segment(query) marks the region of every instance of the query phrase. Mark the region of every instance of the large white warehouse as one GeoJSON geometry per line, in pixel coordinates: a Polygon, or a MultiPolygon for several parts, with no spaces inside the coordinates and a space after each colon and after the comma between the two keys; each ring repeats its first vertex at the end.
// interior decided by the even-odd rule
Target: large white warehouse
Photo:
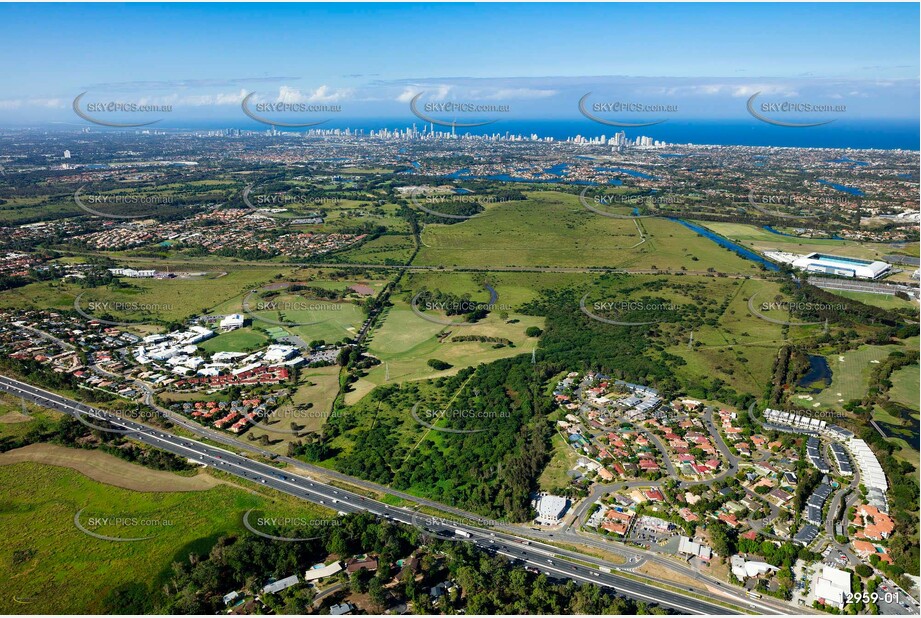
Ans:
{"type": "Polygon", "coordinates": [[[888,263],[880,261],[872,261],[846,257],[834,256],[817,253],[812,253],[795,259],[792,263],[793,267],[812,273],[832,275],[865,279],[877,279],[888,273],[891,267],[888,263]]]}

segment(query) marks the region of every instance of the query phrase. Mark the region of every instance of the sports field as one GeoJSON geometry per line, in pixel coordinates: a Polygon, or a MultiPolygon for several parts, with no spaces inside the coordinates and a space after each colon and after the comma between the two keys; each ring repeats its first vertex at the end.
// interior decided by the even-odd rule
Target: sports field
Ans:
{"type": "Polygon", "coordinates": [[[248,326],[224,333],[219,333],[218,335],[199,344],[199,347],[203,350],[211,353],[223,351],[230,352],[238,352],[251,351],[259,348],[268,342],[268,337],[264,334],[251,326],[248,326]]]}

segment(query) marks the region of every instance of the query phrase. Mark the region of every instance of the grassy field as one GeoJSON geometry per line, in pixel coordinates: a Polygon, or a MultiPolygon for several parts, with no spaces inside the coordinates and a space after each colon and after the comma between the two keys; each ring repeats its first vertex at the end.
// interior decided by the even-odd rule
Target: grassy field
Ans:
{"type": "MultiPolygon", "coordinates": [[[[783,327],[756,317],[750,313],[747,300],[755,294],[757,302],[773,300],[779,292],[779,283],[751,280],[747,281],[716,279],[707,282],[707,296],[715,303],[720,303],[728,297],[729,303],[715,324],[706,324],[693,331],[694,344],[690,346],[690,336],[673,343],[667,350],[685,360],[687,364],[675,368],[675,372],[688,384],[697,384],[719,378],[731,385],[734,389],[753,394],[758,394],[770,377],[777,350],[784,340],[783,327]]],[[[791,327],[788,337],[804,338],[820,327],[791,327]]],[[[771,317],[787,319],[786,315],[775,315],[771,312],[762,312],[771,317]]]]}
{"type": "Polygon", "coordinates": [[[291,431],[291,422],[295,422],[299,427],[298,432],[320,432],[332,408],[332,404],[338,393],[340,366],[303,369],[301,373],[301,380],[290,401],[286,401],[268,419],[260,422],[262,426],[253,428],[248,432],[256,436],[268,435],[270,442],[266,449],[286,456],[289,443],[300,439],[291,431]]]}
{"type": "MultiPolygon", "coordinates": [[[[886,430],[896,435],[885,439],[897,447],[893,454],[895,458],[912,463],[916,468],[921,468],[921,455],[919,451],[917,438],[912,438],[911,430],[901,424],[900,420],[889,414],[879,406],[874,406],[872,418],[886,430]],[[906,437],[897,437],[902,434],[906,437]]],[[[918,424],[918,416],[914,414],[914,422],[918,424]]]]}
{"type": "Polygon", "coordinates": [[[269,280],[276,275],[288,273],[288,269],[261,268],[208,273],[199,277],[168,279],[125,279],[131,287],[115,290],[104,287],[87,289],[71,283],[41,282],[6,291],[0,297],[0,307],[73,310],[76,297],[82,293],[80,306],[89,316],[102,313],[91,309],[91,303],[110,303],[108,311],[116,320],[133,321],[176,321],[210,312],[217,306],[269,280]]]}
{"type": "Polygon", "coordinates": [[[893,295],[878,294],[847,291],[833,291],[836,295],[855,300],[865,304],[882,308],[887,309],[914,308],[917,313],[919,305],[915,302],[904,300],[893,295]]]}
{"type": "MultiPolygon", "coordinates": [[[[122,186],[112,190],[95,191],[90,184],[82,192],[84,204],[102,212],[117,213],[120,207],[112,203],[93,204],[86,196],[104,196],[112,198],[129,194],[143,196],[147,200],[154,198],[152,203],[148,203],[130,214],[142,214],[181,210],[181,201],[185,198],[194,195],[199,202],[222,201],[235,190],[231,184],[220,180],[189,180],[179,183],[157,185],[123,182],[122,186]],[[175,203],[169,203],[171,198],[175,203]]],[[[6,202],[0,209],[0,224],[11,225],[66,216],[85,216],[86,212],[79,207],[73,197],[78,184],[44,188],[49,194],[35,197],[23,197],[12,195],[0,195],[6,202]]]]}
{"type": "Polygon", "coordinates": [[[543,471],[538,479],[539,488],[543,491],[551,491],[558,488],[568,486],[571,480],[567,473],[574,468],[579,458],[578,454],[568,445],[562,436],[557,433],[553,437],[552,441],[553,449],[551,460],[543,471]]]}
{"type": "Polygon", "coordinates": [[[269,341],[269,338],[263,333],[250,326],[248,326],[225,333],[221,333],[217,336],[203,342],[198,346],[203,350],[210,353],[223,351],[230,352],[239,352],[255,350],[261,347],[269,341]]]}
{"type": "MultiPolygon", "coordinates": [[[[314,340],[324,340],[328,342],[336,342],[355,335],[366,317],[361,307],[353,302],[310,298],[308,292],[298,293],[281,292],[264,298],[258,294],[250,294],[250,289],[217,307],[214,313],[242,313],[251,320],[251,328],[267,330],[279,327],[291,334],[300,337],[307,343],[314,340]],[[246,312],[242,306],[245,298],[250,311],[246,312]]],[[[350,283],[339,281],[307,281],[307,285],[332,289],[345,289],[350,283]]],[[[385,282],[375,281],[372,289],[379,290],[385,282]]]]}
{"type": "MultiPolygon", "coordinates": [[[[903,348],[902,346],[888,345],[884,346],[872,345],[865,345],[840,355],[833,355],[825,357],[832,372],[832,381],[830,385],[811,399],[802,399],[804,405],[818,408],[833,407],[838,407],[850,400],[863,397],[866,393],[870,373],[875,365],[886,358],[890,352],[903,348]]],[[[913,345],[917,349],[918,337],[907,340],[906,345],[910,350],[913,345]]]]}
{"type": "Polygon", "coordinates": [[[471,299],[484,302],[488,301],[489,295],[483,283],[488,283],[496,289],[498,296],[497,304],[510,306],[516,308],[539,297],[541,290],[581,286],[592,277],[581,273],[544,273],[492,272],[488,274],[455,272],[437,272],[427,271],[409,273],[403,278],[402,287],[416,292],[422,289],[436,290],[457,295],[469,294],[471,299]]]}
{"type": "MultiPolygon", "coordinates": [[[[148,590],[146,596],[157,598],[171,571],[171,562],[186,560],[189,553],[206,554],[219,536],[243,531],[242,514],[250,508],[273,509],[271,498],[223,484],[203,492],[140,492],[104,485],[69,469],[32,463],[19,463],[0,467],[0,484],[4,489],[2,516],[4,524],[0,578],[4,594],[0,595],[0,612],[12,614],[103,613],[107,595],[119,587],[137,583],[148,590]],[[81,510],[80,524],[95,533],[118,538],[153,537],[147,540],[132,542],[107,541],[88,536],[75,527],[74,517],[81,510]],[[89,518],[135,518],[139,521],[126,524],[93,525],[89,518]]],[[[332,513],[304,504],[298,516],[327,517],[332,513]]],[[[294,508],[282,500],[277,508],[294,508]]]]}
{"type": "MultiPolygon", "coordinates": [[[[544,319],[510,313],[508,318],[520,320],[511,324],[499,317],[497,311],[491,312],[489,316],[473,326],[448,326],[424,320],[415,314],[407,301],[398,300],[387,310],[382,326],[375,330],[369,340],[369,352],[382,361],[354,385],[346,397],[346,403],[354,403],[374,387],[383,383],[422,379],[454,374],[462,368],[530,352],[537,343],[537,339],[525,337],[524,331],[530,326],[543,327],[544,319]],[[516,345],[496,348],[494,343],[470,341],[466,342],[451,342],[450,336],[473,335],[506,338],[516,345]],[[433,357],[453,365],[449,370],[437,371],[426,364],[433,357]]],[[[481,301],[486,302],[488,298],[483,291],[481,301]]]]}
{"type": "Polygon", "coordinates": [[[702,221],[697,223],[727,238],[755,249],[760,252],[771,250],[805,254],[815,252],[869,259],[879,259],[883,255],[892,253],[892,248],[884,244],[867,243],[845,240],[799,238],[772,233],[758,226],[742,224],[702,221]]]}
{"type": "Polygon", "coordinates": [[[427,224],[421,238],[423,246],[414,263],[422,265],[512,267],[516,266],[603,267],[678,269],[684,266],[689,270],[706,270],[709,266],[724,272],[757,273],[758,269],[754,263],[745,260],[674,222],[662,219],[645,219],[637,224],[632,220],[608,218],[589,211],[581,205],[578,196],[548,191],[528,193],[528,200],[488,205],[481,215],[462,223],[451,225],[427,224]],[[648,238],[644,243],[638,226],[648,238]]]}
{"type": "Polygon", "coordinates": [[[390,263],[405,264],[409,259],[414,248],[413,236],[407,235],[384,235],[366,242],[353,249],[340,252],[330,257],[327,261],[337,263],[370,264],[386,264],[390,263]]]}
{"type": "Polygon", "coordinates": [[[919,376],[919,365],[911,365],[900,369],[892,373],[890,379],[892,386],[889,391],[889,395],[892,400],[898,402],[915,410],[919,410],[919,390],[921,387],[919,376]]]}

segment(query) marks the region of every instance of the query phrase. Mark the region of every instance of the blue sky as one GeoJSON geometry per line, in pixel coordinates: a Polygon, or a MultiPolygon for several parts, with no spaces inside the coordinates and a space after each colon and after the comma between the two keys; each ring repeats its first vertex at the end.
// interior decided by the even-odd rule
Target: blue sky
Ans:
{"type": "MultiPolygon", "coordinates": [[[[796,101],[844,105],[850,118],[917,118],[919,105],[919,8],[917,4],[388,4],[257,4],[0,4],[0,125],[79,120],[70,107],[75,96],[87,91],[86,100],[172,104],[168,122],[192,118],[241,118],[240,100],[255,91],[255,100],[340,105],[341,116],[390,117],[408,115],[409,100],[421,91],[424,101],[457,101],[508,105],[510,117],[578,118],[577,101],[590,91],[594,102],[617,101],[676,106],[681,117],[746,118],[745,101],[758,91],[762,101],[796,101]]],[[[618,119],[659,119],[652,116],[620,115],[618,119]]]]}

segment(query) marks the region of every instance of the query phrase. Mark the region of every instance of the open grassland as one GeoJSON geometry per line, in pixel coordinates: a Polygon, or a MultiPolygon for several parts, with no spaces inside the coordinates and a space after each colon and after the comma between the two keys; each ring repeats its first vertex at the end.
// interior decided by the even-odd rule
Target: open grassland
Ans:
{"type": "Polygon", "coordinates": [[[917,470],[921,465],[921,455],[918,444],[917,429],[919,422],[918,414],[912,414],[912,421],[915,427],[913,432],[911,427],[904,425],[902,421],[888,413],[879,406],[874,406],[872,417],[887,433],[886,440],[897,447],[893,453],[893,457],[913,464],[917,470]]]}
{"type": "Polygon", "coordinates": [[[95,450],[88,450],[64,447],[52,444],[36,443],[0,454],[0,465],[9,465],[26,462],[31,462],[72,469],[98,482],[135,491],[163,492],[202,491],[216,486],[221,483],[213,477],[202,473],[191,476],[181,475],[165,471],[151,469],[128,462],[112,455],[95,450]]]}
{"type": "Polygon", "coordinates": [[[331,263],[352,264],[405,264],[409,259],[414,249],[414,243],[411,235],[383,235],[363,243],[352,249],[348,249],[329,256],[326,261],[331,263]]]}
{"type": "MultiPolygon", "coordinates": [[[[92,185],[84,187],[81,193],[83,203],[92,209],[107,213],[129,212],[133,215],[142,215],[189,210],[193,208],[184,204],[202,204],[222,201],[235,190],[231,183],[218,180],[201,180],[158,185],[128,181],[113,190],[95,191],[92,185]],[[139,198],[139,203],[130,205],[116,204],[114,200],[126,197],[139,198]],[[88,196],[101,196],[104,201],[97,203],[90,200],[88,196]]],[[[0,206],[0,223],[10,225],[74,216],[85,216],[87,212],[79,207],[73,195],[79,185],[63,186],[56,187],[47,186],[43,189],[50,192],[46,196],[24,197],[6,194],[0,194],[5,203],[0,206]]]]}
{"type": "Polygon", "coordinates": [[[892,295],[867,293],[848,291],[836,291],[832,293],[842,297],[858,301],[865,304],[878,307],[885,309],[890,309],[913,308],[916,313],[920,310],[917,302],[902,299],[892,295]]]}
{"type": "Polygon", "coordinates": [[[915,410],[919,410],[919,391],[921,391],[921,376],[918,365],[911,365],[894,371],[890,377],[893,386],[889,389],[889,395],[890,399],[911,408],[915,410]]]}
{"type": "Polygon", "coordinates": [[[211,312],[214,307],[242,294],[248,290],[270,280],[274,275],[288,272],[284,269],[261,268],[226,272],[210,272],[200,276],[170,279],[129,279],[123,280],[129,287],[113,289],[107,287],[84,288],[72,283],[40,282],[4,292],[0,297],[0,307],[28,309],[48,309],[73,310],[76,298],[82,293],[79,306],[89,315],[95,316],[107,312],[114,319],[128,322],[153,321],[162,322],[177,321],[211,312]]]}
{"type": "Polygon", "coordinates": [[[390,232],[398,234],[410,234],[410,227],[408,221],[396,215],[400,207],[395,204],[371,205],[370,200],[366,202],[343,201],[338,204],[323,203],[323,208],[327,214],[320,231],[334,232],[346,229],[353,229],[365,224],[386,227],[390,232]]]}
{"type": "MultiPolygon", "coordinates": [[[[13,614],[104,613],[106,597],[119,587],[137,584],[146,590],[141,596],[153,605],[171,571],[171,562],[187,560],[189,553],[206,554],[220,535],[243,532],[242,515],[251,508],[278,511],[294,507],[283,498],[274,507],[270,498],[224,484],[202,491],[180,492],[138,492],[102,484],[70,469],[33,463],[18,463],[0,467],[0,484],[4,489],[1,511],[4,528],[0,558],[1,612],[13,614]],[[94,533],[117,538],[152,538],[131,542],[108,541],[88,536],[75,527],[75,514],[82,510],[80,524],[94,533]],[[93,524],[93,518],[110,518],[110,523],[93,524]],[[115,523],[111,518],[133,519],[138,521],[115,523]]],[[[304,504],[297,516],[327,517],[327,511],[304,504]]],[[[126,464],[146,475],[149,471],[133,464],[126,464]]]]}
{"type": "Polygon", "coordinates": [[[249,295],[247,303],[250,311],[244,311],[243,302],[244,294],[234,301],[223,306],[227,312],[241,313],[250,320],[253,328],[265,330],[276,328],[281,328],[293,335],[299,336],[307,343],[313,340],[324,340],[328,342],[335,342],[355,335],[365,319],[365,314],[360,306],[352,302],[309,298],[295,293],[281,293],[263,301],[258,295],[249,295]]]}
{"type": "Polygon", "coordinates": [[[577,195],[546,191],[528,193],[528,200],[487,205],[485,211],[472,219],[452,225],[427,224],[421,238],[423,246],[414,264],[427,265],[492,267],[592,267],[645,268],[703,270],[709,268],[732,273],[758,273],[758,267],[676,223],[663,219],[643,219],[638,221],[606,217],[584,209],[577,195]]]}
{"type": "Polygon", "coordinates": [[[267,435],[269,439],[267,449],[282,455],[287,455],[288,443],[301,439],[297,436],[305,431],[319,433],[332,409],[332,405],[339,391],[339,366],[302,369],[300,382],[289,400],[285,400],[268,418],[260,421],[260,426],[254,426],[247,433],[257,437],[267,435]],[[291,422],[296,424],[296,429],[292,429],[291,422]]]}
{"type": "Polygon", "coordinates": [[[579,286],[587,282],[588,276],[582,273],[502,272],[481,273],[443,272],[426,271],[407,273],[401,284],[402,288],[410,290],[414,293],[424,289],[435,290],[460,296],[467,294],[472,300],[488,302],[489,294],[484,284],[489,283],[498,293],[497,305],[508,306],[515,308],[539,298],[541,290],[548,290],[579,286]]]}
{"type": "Polygon", "coordinates": [[[314,340],[323,340],[329,343],[340,341],[344,338],[351,338],[356,335],[366,317],[361,307],[352,303],[345,302],[334,305],[336,309],[330,308],[318,311],[296,312],[285,312],[284,321],[309,322],[317,322],[317,323],[285,328],[308,343],[314,340]]]}
{"type": "MultiPolygon", "coordinates": [[[[375,386],[388,382],[401,382],[455,374],[464,367],[480,364],[519,354],[530,353],[538,341],[523,334],[529,326],[543,327],[543,318],[519,315],[510,311],[508,320],[504,320],[494,310],[489,316],[472,326],[450,326],[428,321],[415,314],[407,301],[397,300],[385,313],[382,325],[369,338],[369,353],[382,361],[354,385],[346,397],[346,403],[354,403],[375,386]],[[511,340],[515,345],[496,348],[496,343],[474,341],[452,342],[450,337],[467,335],[495,337],[511,340]],[[428,359],[439,359],[453,366],[440,372],[427,365],[428,359]],[[519,320],[512,324],[509,320],[519,320]]],[[[461,321],[461,316],[448,317],[437,313],[437,318],[449,321],[461,321]]],[[[488,301],[485,290],[477,300],[488,301]]],[[[426,312],[435,318],[437,312],[426,312]]]]}
{"type": "MultiPolygon", "coordinates": [[[[371,288],[373,295],[379,294],[387,282],[385,273],[375,273],[375,279],[363,277],[334,279],[329,277],[329,273],[311,269],[291,276],[290,280],[276,280],[261,288],[254,294],[250,288],[216,307],[213,314],[241,313],[250,320],[250,327],[258,332],[281,328],[290,335],[300,337],[306,344],[317,339],[332,343],[355,336],[367,317],[361,305],[366,297],[350,291],[346,300],[318,298],[309,290],[287,291],[280,287],[293,283],[328,290],[344,291],[351,286],[357,284],[371,288]],[[266,292],[275,289],[280,291],[270,294],[266,292]],[[244,299],[249,310],[244,309],[244,299]]],[[[211,346],[223,345],[218,341],[228,335],[220,335],[211,346]]]]}
{"type": "Polygon", "coordinates": [[[773,233],[758,226],[745,224],[704,221],[697,221],[696,223],[713,231],[729,239],[754,249],[759,252],[770,251],[778,251],[801,254],[815,252],[866,259],[880,259],[884,255],[892,253],[892,248],[885,244],[863,243],[847,240],[800,238],[773,233]]]}
{"type": "Polygon", "coordinates": [[[31,431],[36,430],[44,425],[56,422],[62,414],[26,402],[24,406],[22,401],[4,392],[0,396],[0,440],[10,439],[17,440],[23,438],[31,431]]]}
{"type": "MultiPolygon", "coordinates": [[[[754,280],[745,281],[721,279],[713,279],[706,283],[710,302],[719,306],[728,298],[728,304],[716,322],[702,325],[693,332],[693,344],[690,334],[666,348],[668,352],[684,359],[686,364],[675,367],[674,371],[687,384],[710,383],[715,377],[723,380],[737,391],[758,394],[770,377],[777,350],[784,340],[783,327],[759,318],[749,312],[748,299],[756,293],[758,302],[773,300],[779,292],[779,283],[754,280]]],[[[791,327],[789,338],[803,338],[820,327],[791,327]]],[[[772,317],[789,319],[786,314],[772,317]]],[[[766,310],[765,315],[774,315],[766,310]]]]}
{"type": "Polygon", "coordinates": [[[552,440],[553,449],[550,461],[538,479],[538,485],[542,491],[552,491],[559,488],[568,486],[571,480],[567,473],[574,468],[580,456],[568,445],[566,441],[559,433],[554,433],[552,440]]]}

